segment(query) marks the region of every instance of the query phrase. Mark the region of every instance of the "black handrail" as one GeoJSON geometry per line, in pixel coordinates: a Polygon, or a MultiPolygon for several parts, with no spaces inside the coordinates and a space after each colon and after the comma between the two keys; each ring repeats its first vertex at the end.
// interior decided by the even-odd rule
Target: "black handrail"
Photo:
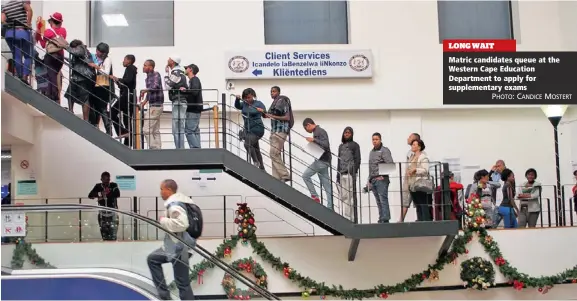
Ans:
{"type": "Polygon", "coordinates": [[[267,290],[259,286],[243,274],[239,272],[215,256],[199,245],[192,246],[179,237],[162,227],[156,220],[131,212],[124,211],[114,208],[83,204],[55,204],[51,205],[2,205],[2,211],[63,211],[85,209],[93,209],[111,211],[131,217],[145,222],[150,225],[163,230],[170,236],[196,252],[202,257],[221,269],[230,274],[235,278],[268,300],[281,300],[279,298],[267,290]]]}

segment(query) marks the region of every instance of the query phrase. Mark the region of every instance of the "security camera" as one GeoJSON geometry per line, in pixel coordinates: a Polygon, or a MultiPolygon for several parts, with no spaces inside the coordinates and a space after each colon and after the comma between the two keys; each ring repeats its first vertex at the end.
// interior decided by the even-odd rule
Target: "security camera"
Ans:
{"type": "Polygon", "coordinates": [[[233,82],[229,81],[226,86],[227,86],[227,90],[234,90],[235,87],[233,82]]]}

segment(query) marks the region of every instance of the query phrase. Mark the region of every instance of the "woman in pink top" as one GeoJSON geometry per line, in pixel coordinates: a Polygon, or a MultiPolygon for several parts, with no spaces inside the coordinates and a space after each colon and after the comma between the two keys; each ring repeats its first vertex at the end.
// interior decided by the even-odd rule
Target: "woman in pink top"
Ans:
{"type": "MultiPolygon", "coordinates": [[[[58,74],[60,73],[64,60],[64,49],[53,53],[46,53],[44,59],[44,63],[47,69],[47,77],[49,83],[47,89],[47,96],[51,99],[59,103],[60,101],[60,91],[58,85],[58,74]]],[[[50,26],[50,28],[45,29],[43,37],[37,37],[37,39],[41,44],[45,49],[50,40],[59,37],[66,39],[67,34],[66,29],[62,26],[63,18],[61,13],[55,12],[49,16],[48,22],[50,26]]]]}

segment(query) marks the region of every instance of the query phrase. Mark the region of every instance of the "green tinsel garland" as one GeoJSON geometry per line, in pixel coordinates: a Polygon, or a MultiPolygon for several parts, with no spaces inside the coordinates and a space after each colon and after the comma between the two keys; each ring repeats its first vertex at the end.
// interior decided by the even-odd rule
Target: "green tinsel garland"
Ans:
{"type": "MultiPolygon", "coordinates": [[[[478,197],[473,193],[467,202],[466,214],[469,218],[469,226],[462,234],[457,236],[449,252],[445,255],[440,257],[421,272],[412,275],[402,282],[391,285],[379,285],[371,289],[362,290],[356,289],[345,289],[341,286],[329,286],[322,282],[317,281],[301,274],[280,258],[273,255],[266,247],[264,243],[258,241],[256,235],[240,238],[235,236],[220,245],[214,255],[220,258],[230,257],[230,253],[237,245],[240,239],[248,241],[254,252],[260,256],[262,260],[272,265],[275,270],[285,273],[285,276],[307,292],[307,296],[312,294],[346,299],[359,299],[379,297],[386,298],[392,294],[408,292],[415,289],[427,279],[433,280],[438,277],[438,273],[448,264],[454,262],[461,255],[468,253],[466,246],[473,239],[473,234],[478,234],[479,241],[484,247],[505,278],[509,279],[511,284],[517,289],[525,287],[538,288],[540,292],[545,291],[557,284],[563,283],[569,280],[577,284],[577,266],[552,276],[532,277],[520,272],[506,262],[502,263],[503,258],[498,246],[488,234],[486,229],[475,222],[484,218],[484,212],[476,208],[480,202],[478,197]]],[[[204,260],[192,267],[190,277],[192,281],[197,280],[204,272],[213,267],[208,261],[204,260]]],[[[171,288],[176,288],[175,283],[171,283],[171,288]]]]}
{"type": "Polygon", "coordinates": [[[49,269],[50,268],[56,268],[44,260],[36,251],[31,244],[26,242],[23,238],[18,238],[15,243],[16,243],[15,249],[14,249],[11,262],[11,269],[16,270],[22,269],[26,256],[31,263],[37,267],[49,269]]]}

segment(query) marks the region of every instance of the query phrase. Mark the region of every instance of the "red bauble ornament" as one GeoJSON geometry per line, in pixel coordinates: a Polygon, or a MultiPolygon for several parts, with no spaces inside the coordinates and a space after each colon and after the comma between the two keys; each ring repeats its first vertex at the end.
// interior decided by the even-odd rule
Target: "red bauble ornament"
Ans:
{"type": "Polygon", "coordinates": [[[469,252],[469,250],[467,248],[465,251],[465,254],[468,254],[469,252]]]}
{"type": "Polygon", "coordinates": [[[255,221],[254,220],[252,217],[248,219],[248,223],[252,225],[253,225],[255,221]]]}
{"type": "Polygon", "coordinates": [[[539,289],[538,287],[538,292],[542,293],[543,292],[543,288],[541,286],[539,289]]]}
{"type": "Polygon", "coordinates": [[[422,279],[427,279],[427,278],[426,274],[422,274],[422,279]]]}
{"type": "Polygon", "coordinates": [[[250,300],[252,298],[250,296],[246,296],[245,298],[246,300],[250,300]]]}
{"type": "Polygon", "coordinates": [[[387,299],[388,298],[388,294],[386,293],[381,293],[380,296],[380,298],[387,299]]]}
{"type": "Polygon", "coordinates": [[[572,279],[571,283],[572,282],[573,283],[577,283],[577,279],[572,279]]]}
{"type": "Polygon", "coordinates": [[[236,295],[233,297],[238,300],[240,298],[238,297],[240,296],[236,295]]]}
{"type": "Polygon", "coordinates": [[[235,224],[237,224],[241,221],[237,218],[235,218],[234,221],[235,224]]]}

